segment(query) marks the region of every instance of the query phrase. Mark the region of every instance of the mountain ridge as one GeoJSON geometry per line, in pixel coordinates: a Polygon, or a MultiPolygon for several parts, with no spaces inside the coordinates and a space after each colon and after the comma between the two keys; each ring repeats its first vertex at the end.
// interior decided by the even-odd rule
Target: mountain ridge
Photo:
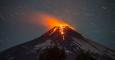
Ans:
{"type": "MultiPolygon", "coordinates": [[[[33,52],[39,51],[38,50],[43,47],[39,47],[39,48],[37,47],[36,46],[41,44],[47,41],[47,40],[51,40],[50,45],[54,44],[55,45],[59,45],[63,47],[72,52],[77,53],[78,53],[79,50],[92,51],[90,52],[97,53],[99,55],[106,55],[115,60],[115,51],[108,48],[104,46],[93,41],[86,38],[76,31],[72,29],[72,28],[68,26],[64,26],[60,27],[61,26],[56,26],[54,27],[47,32],[43,34],[43,35],[35,39],[34,39],[31,41],[15,46],[8,49],[0,53],[0,59],[5,60],[12,59],[10,60],[15,60],[21,56],[22,57],[21,55],[25,56],[27,55],[28,57],[28,53],[30,55],[34,54],[36,56],[37,54],[33,52]],[[37,50],[35,49],[37,48],[37,50]]],[[[38,58],[34,57],[36,58],[35,60],[38,58]]],[[[25,59],[27,58],[26,56],[25,59]]],[[[33,59],[35,58],[30,58],[33,59]]]]}

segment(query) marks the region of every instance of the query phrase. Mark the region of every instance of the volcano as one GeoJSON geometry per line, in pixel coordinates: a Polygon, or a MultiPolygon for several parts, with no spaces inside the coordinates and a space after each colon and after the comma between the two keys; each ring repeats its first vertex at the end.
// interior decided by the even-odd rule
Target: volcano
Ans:
{"type": "Polygon", "coordinates": [[[115,60],[115,51],[100,44],[95,42],[92,40],[86,38],[82,35],[70,27],[68,26],[56,26],[54,27],[47,32],[45,33],[41,36],[28,42],[15,46],[4,51],[0,53],[0,60],[39,60],[39,54],[41,51],[42,50],[46,47],[52,46],[55,45],[59,47],[63,47],[65,50],[69,52],[68,58],[65,60],[72,60],[72,59],[74,60],[75,57],[81,50],[86,51],[90,51],[91,55],[91,56],[95,58],[95,60],[115,60]]]}

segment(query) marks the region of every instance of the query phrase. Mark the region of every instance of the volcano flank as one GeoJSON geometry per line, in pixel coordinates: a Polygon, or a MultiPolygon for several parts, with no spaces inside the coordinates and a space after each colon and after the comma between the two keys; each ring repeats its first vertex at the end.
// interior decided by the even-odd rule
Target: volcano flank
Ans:
{"type": "MultiPolygon", "coordinates": [[[[79,55],[82,54],[79,52],[83,52],[82,53],[83,54],[84,51],[86,53],[87,53],[84,58],[86,58],[88,56],[88,58],[91,57],[93,57],[87,60],[114,60],[115,60],[115,51],[100,44],[95,42],[92,40],[86,38],[82,35],[73,29],[72,27],[64,25],[64,26],[62,25],[58,25],[60,26],[56,26],[51,29],[47,32],[45,33],[41,36],[28,42],[15,46],[4,51],[0,53],[0,60],[48,60],[48,59],[50,60],[49,57],[46,59],[40,59],[41,53],[42,55],[45,49],[49,51],[50,49],[50,48],[57,47],[56,49],[57,50],[60,51],[57,48],[61,49],[63,49],[64,50],[66,55],[65,60],[78,60],[78,59],[80,60],[80,56],[84,56],[84,55],[79,55]]],[[[58,54],[54,57],[56,58],[51,57],[56,60],[58,58],[56,57],[58,54]]],[[[52,51],[51,54],[55,49],[53,50],[50,51],[52,51]]],[[[47,55],[50,56],[52,54],[47,55]]],[[[58,59],[58,60],[62,60],[60,59],[62,58],[58,59]]],[[[49,53],[51,52],[47,52],[49,53]]],[[[43,54],[42,56],[44,56],[43,54]]],[[[81,60],[83,60],[82,58],[81,60]]],[[[88,59],[84,59],[86,60],[88,59]]]]}

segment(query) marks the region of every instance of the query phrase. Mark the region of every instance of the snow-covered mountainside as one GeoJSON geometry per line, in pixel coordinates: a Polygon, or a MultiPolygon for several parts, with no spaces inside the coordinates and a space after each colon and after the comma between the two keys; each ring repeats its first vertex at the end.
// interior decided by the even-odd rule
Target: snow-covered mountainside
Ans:
{"type": "Polygon", "coordinates": [[[93,59],[98,60],[115,60],[115,51],[108,48],[102,45],[97,43],[82,36],[82,35],[71,28],[67,26],[59,27],[61,26],[56,26],[44,34],[42,36],[32,40],[32,41],[27,42],[16,46],[8,49],[0,53],[0,60],[39,60],[40,53],[45,51],[42,51],[46,49],[46,51],[49,47],[49,49],[55,47],[55,46],[60,49],[64,49],[66,56],[65,60],[72,60],[72,59],[74,60],[78,58],[79,58],[80,54],[82,55],[83,54],[85,54],[92,57],[93,59]],[[81,54],[81,53],[81,52],[85,52],[84,53],[81,54]]]}

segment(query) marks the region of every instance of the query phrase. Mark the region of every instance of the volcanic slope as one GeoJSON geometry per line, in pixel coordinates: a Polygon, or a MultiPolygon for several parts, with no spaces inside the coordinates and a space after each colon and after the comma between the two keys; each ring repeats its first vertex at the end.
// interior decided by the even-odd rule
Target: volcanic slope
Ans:
{"type": "Polygon", "coordinates": [[[0,53],[0,60],[39,60],[39,56],[38,58],[40,52],[47,47],[52,47],[50,46],[56,45],[56,46],[64,48],[66,52],[66,54],[69,54],[67,58],[67,60],[71,60],[71,58],[75,59],[75,57],[78,53],[79,55],[80,50],[81,52],[82,50],[88,52],[86,51],[90,51],[90,52],[95,59],[97,60],[101,59],[99,60],[115,60],[115,51],[104,46],[86,38],[76,31],[70,27],[68,26],[56,26],[54,27],[47,32],[45,33],[41,36],[35,39],[34,39],[31,41],[18,45],[10,48],[0,53]],[[73,57],[70,57],[71,56],[73,57]]]}

